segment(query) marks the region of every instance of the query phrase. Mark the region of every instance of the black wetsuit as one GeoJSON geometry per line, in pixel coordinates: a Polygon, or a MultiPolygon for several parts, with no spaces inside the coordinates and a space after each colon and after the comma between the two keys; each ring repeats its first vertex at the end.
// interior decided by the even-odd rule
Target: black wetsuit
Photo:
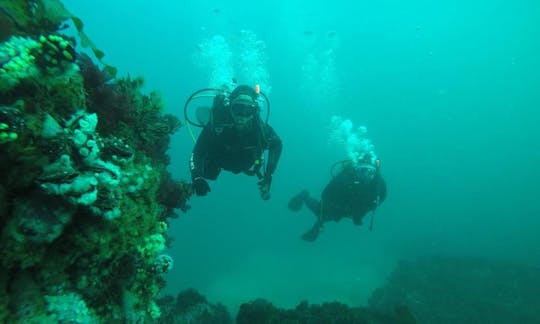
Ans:
{"type": "Polygon", "coordinates": [[[271,126],[263,122],[257,117],[252,121],[253,125],[249,128],[244,130],[236,129],[227,113],[223,111],[222,98],[217,97],[214,103],[214,116],[215,120],[204,127],[194,147],[190,163],[192,179],[200,177],[211,180],[215,180],[222,169],[233,173],[248,172],[256,167],[256,161],[260,161],[264,151],[268,149],[268,159],[266,163],[266,170],[260,170],[263,176],[271,176],[276,169],[282,150],[282,142],[271,126]]]}
{"type": "Polygon", "coordinates": [[[346,168],[334,177],[323,190],[320,209],[322,212],[322,221],[339,220],[344,217],[351,217],[356,225],[360,225],[364,216],[369,212],[377,208],[378,204],[382,203],[386,197],[386,184],[379,171],[377,171],[374,177],[371,181],[364,181],[355,171],[350,168],[346,168]]]}
{"type": "MultiPolygon", "coordinates": [[[[386,184],[378,168],[374,176],[371,180],[366,180],[360,175],[350,166],[344,168],[336,175],[331,180],[324,189],[321,196],[321,200],[310,197],[306,190],[304,191],[291,200],[303,203],[315,214],[317,218],[312,228],[301,237],[308,241],[314,241],[317,237],[324,223],[331,221],[338,221],[345,217],[350,217],[356,225],[361,225],[364,217],[368,212],[376,209],[386,199],[386,184]]],[[[294,207],[295,212],[300,206],[294,207]]]]}

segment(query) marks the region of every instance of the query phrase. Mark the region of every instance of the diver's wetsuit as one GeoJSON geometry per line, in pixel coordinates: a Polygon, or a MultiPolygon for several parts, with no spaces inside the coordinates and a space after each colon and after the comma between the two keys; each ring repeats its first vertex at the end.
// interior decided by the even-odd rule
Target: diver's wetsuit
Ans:
{"type": "Polygon", "coordinates": [[[253,129],[242,131],[227,127],[217,131],[212,126],[206,126],[201,133],[193,150],[190,167],[192,178],[202,177],[211,180],[215,180],[222,169],[236,174],[245,171],[249,171],[254,165],[256,160],[260,159],[264,150],[269,150],[266,166],[265,175],[272,175],[276,168],[282,151],[282,142],[270,125],[261,122],[259,127],[253,129]]]}
{"type": "Polygon", "coordinates": [[[192,179],[200,177],[211,180],[215,180],[222,169],[233,173],[248,172],[261,157],[264,151],[268,149],[268,160],[264,172],[264,176],[271,176],[276,169],[282,150],[282,142],[271,126],[257,118],[253,122],[253,127],[243,130],[235,128],[226,114],[219,116],[223,98],[216,97],[218,108],[214,110],[217,117],[226,121],[219,123],[210,123],[204,127],[194,147],[190,163],[192,179]]]}
{"type": "Polygon", "coordinates": [[[295,199],[299,199],[318,217],[311,230],[303,234],[303,238],[308,241],[312,241],[316,239],[323,224],[329,221],[338,221],[345,217],[351,217],[356,225],[361,225],[363,217],[370,211],[374,210],[386,199],[386,184],[379,170],[377,170],[372,180],[368,181],[364,180],[356,173],[352,167],[345,168],[334,177],[323,190],[320,201],[313,198],[305,191],[295,197],[291,202],[295,199]]]}

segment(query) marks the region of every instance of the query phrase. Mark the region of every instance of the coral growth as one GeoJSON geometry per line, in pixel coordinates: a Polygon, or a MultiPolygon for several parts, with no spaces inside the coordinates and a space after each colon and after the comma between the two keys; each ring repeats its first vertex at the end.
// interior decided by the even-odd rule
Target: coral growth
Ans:
{"type": "Polygon", "coordinates": [[[85,79],[84,87],[88,97],[88,110],[102,116],[102,121],[98,126],[98,132],[106,137],[113,136],[124,139],[127,145],[140,148],[151,158],[167,164],[169,161],[166,153],[169,143],[169,136],[181,126],[180,120],[172,115],[165,115],[161,112],[163,104],[160,95],[154,91],[147,95],[141,92],[144,82],[142,77],[133,78],[129,77],[116,79],[111,79],[106,69],[101,70],[87,57],[81,57],[81,72],[85,79]]]}
{"type": "Polygon", "coordinates": [[[82,31],[82,22],[72,15],[56,0],[30,1],[8,1],[0,9],[0,157],[0,264],[0,321],[34,323],[57,322],[90,323],[113,322],[145,322],[157,319],[161,313],[155,301],[159,291],[164,285],[163,275],[173,267],[173,259],[163,252],[169,239],[167,235],[167,220],[177,209],[188,210],[187,202],[191,193],[187,183],[173,179],[167,171],[169,136],[180,127],[179,119],[162,113],[163,104],[157,93],[143,94],[141,78],[116,78],[113,67],[100,68],[88,57],[76,52],[75,38],[62,33],[66,19],[74,23],[83,46],[89,46],[99,60],[104,54],[95,48],[82,31]]]}

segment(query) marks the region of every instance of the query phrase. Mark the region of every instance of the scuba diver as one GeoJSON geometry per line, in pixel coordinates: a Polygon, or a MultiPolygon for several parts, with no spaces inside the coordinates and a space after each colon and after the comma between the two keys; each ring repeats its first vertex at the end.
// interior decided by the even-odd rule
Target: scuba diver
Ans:
{"type": "MultiPolygon", "coordinates": [[[[304,204],[314,213],[317,218],[312,228],[302,235],[302,239],[311,242],[316,240],[325,222],[338,221],[345,217],[350,217],[355,225],[361,225],[364,217],[369,211],[374,211],[386,199],[386,184],[380,172],[380,162],[367,155],[361,160],[356,163],[350,160],[338,162],[332,167],[332,178],[323,191],[320,200],[311,197],[306,189],[292,198],[288,204],[288,208],[292,211],[299,211],[304,204]]],[[[370,230],[371,230],[373,223],[371,223],[370,230]]]]}
{"type": "Polygon", "coordinates": [[[239,85],[231,92],[215,89],[203,89],[196,92],[186,102],[184,113],[187,121],[193,125],[203,127],[202,131],[196,141],[190,160],[190,168],[192,179],[192,187],[197,196],[204,196],[211,190],[207,180],[216,180],[222,169],[236,174],[243,172],[249,175],[256,175],[259,179],[258,184],[261,197],[264,201],[270,199],[270,189],[273,174],[276,169],[282,150],[282,142],[271,126],[267,122],[269,111],[269,102],[266,96],[260,90],[259,86],[252,87],[245,85],[239,85]],[[208,112],[208,122],[196,124],[190,121],[187,115],[186,108],[190,101],[198,95],[207,91],[215,92],[212,107],[208,112]],[[264,98],[267,108],[266,120],[262,120],[260,116],[260,105],[264,98]],[[263,162],[263,152],[268,151],[266,167],[263,162]]]}

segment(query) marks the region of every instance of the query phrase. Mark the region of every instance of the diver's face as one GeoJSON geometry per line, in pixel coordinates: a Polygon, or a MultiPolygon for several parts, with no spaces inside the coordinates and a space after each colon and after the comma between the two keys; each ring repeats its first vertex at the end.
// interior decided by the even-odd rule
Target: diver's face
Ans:
{"type": "Polygon", "coordinates": [[[252,124],[256,110],[255,104],[251,103],[236,103],[231,106],[231,111],[232,117],[234,121],[235,126],[242,129],[247,128],[252,124]]]}
{"type": "Polygon", "coordinates": [[[373,180],[375,176],[376,172],[376,168],[372,165],[367,164],[365,165],[361,165],[357,167],[356,171],[359,178],[366,182],[369,182],[373,180]]]}

